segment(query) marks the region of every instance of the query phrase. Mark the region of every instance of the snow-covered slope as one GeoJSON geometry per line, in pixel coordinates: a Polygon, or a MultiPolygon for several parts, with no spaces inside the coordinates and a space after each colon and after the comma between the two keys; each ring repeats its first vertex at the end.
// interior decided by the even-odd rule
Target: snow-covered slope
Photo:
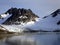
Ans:
{"type": "Polygon", "coordinates": [[[26,26],[27,29],[27,27],[34,30],[44,30],[51,31],[56,30],[60,30],[60,9],[57,10],[53,13],[49,15],[44,18],[41,19],[37,22],[31,26],[26,26]]]}

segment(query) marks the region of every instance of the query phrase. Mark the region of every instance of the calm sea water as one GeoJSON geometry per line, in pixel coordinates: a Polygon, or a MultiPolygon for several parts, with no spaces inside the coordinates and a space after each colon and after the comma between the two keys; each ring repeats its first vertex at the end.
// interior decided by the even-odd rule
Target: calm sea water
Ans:
{"type": "Polygon", "coordinates": [[[0,45],[60,45],[60,33],[55,33],[51,32],[53,33],[49,32],[51,33],[47,32],[49,33],[46,32],[44,33],[27,33],[23,35],[14,36],[10,37],[5,37],[5,38],[0,40],[0,45]]]}

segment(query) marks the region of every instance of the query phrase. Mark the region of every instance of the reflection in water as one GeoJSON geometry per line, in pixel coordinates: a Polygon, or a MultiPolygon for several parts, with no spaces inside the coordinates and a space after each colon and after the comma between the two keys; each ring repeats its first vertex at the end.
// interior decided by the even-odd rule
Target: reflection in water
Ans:
{"type": "Polygon", "coordinates": [[[37,45],[34,43],[36,43],[34,39],[29,37],[29,38],[25,36],[13,36],[15,37],[8,38],[6,41],[7,45],[37,45]]]}
{"type": "Polygon", "coordinates": [[[18,36],[14,36],[12,37],[6,38],[0,41],[0,45],[60,45],[60,34],[52,33],[48,33],[50,34],[47,33],[45,34],[27,34],[18,36]]]}

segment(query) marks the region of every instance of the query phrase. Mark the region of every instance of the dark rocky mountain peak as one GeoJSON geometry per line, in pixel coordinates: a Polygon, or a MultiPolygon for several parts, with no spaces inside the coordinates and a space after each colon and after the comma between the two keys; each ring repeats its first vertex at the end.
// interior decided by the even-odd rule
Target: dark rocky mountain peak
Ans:
{"type": "Polygon", "coordinates": [[[27,9],[21,8],[17,9],[19,8],[12,8],[8,9],[5,13],[5,14],[9,13],[9,16],[11,13],[12,16],[6,20],[3,24],[12,24],[17,23],[15,24],[20,24],[20,22],[24,22],[23,23],[31,21],[36,21],[35,18],[40,18],[35,14],[33,13],[31,9],[27,9]]]}

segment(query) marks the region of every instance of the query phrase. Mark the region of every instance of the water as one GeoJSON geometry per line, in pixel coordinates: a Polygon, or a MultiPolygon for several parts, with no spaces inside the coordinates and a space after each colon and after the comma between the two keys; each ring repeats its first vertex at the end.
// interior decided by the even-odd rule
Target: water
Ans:
{"type": "Polygon", "coordinates": [[[0,45],[60,45],[60,33],[27,33],[23,35],[14,36],[10,37],[5,37],[5,38],[0,40],[0,45]]]}

